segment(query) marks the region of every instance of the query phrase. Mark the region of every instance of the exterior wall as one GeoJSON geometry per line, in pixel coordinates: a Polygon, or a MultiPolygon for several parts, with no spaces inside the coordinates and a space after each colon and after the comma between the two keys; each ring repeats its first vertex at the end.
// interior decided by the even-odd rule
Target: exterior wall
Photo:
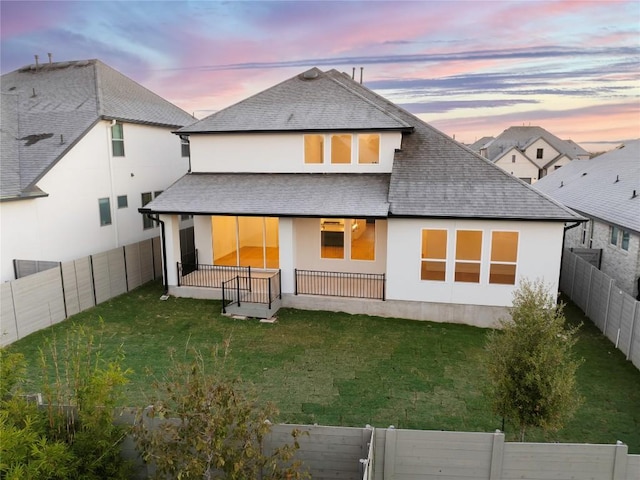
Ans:
{"type": "Polygon", "coordinates": [[[559,222],[528,222],[485,220],[440,220],[436,219],[414,220],[393,220],[388,223],[387,278],[387,299],[398,300],[489,306],[511,306],[512,295],[521,279],[526,278],[531,280],[542,279],[553,293],[558,291],[563,232],[563,224],[559,222]],[[516,285],[492,285],[488,283],[488,277],[490,258],[490,234],[495,230],[519,231],[516,277],[516,285]],[[483,235],[480,284],[454,282],[455,256],[455,233],[458,229],[481,230],[483,235]],[[448,230],[447,261],[446,282],[420,280],[421,256],[421,231],[426,228],[448,230]]]}
{"type": "Polygon", "coordinates": [[[547,166],[546,173],[547,175],[551,174],[556,170],[568,164],[572,161],[568,156],[564,155],[558,159],[558,160],[547,166]]]}
{"type": "MultiPolygon", "coordinates": [[[[294,219],[295,239],[295,268],[302,269],[341,272],[370,273],[384,273],[386,269],[387,233],[387,220],[377,220],[375,226],[376,230],[375,261],[349,260],[349,239],[345,236],[345,259],[328,259],[320,257],[320,219],[311,218],[309,219],[294,219]]],[[[292,293],[294,290],[286,291],[283,284],[283,293],[292,293]]]]}
{"type": "Polygon", "coordinates": [[[69,153],[45,175],[38,185],[49,196],[32,200],[4,202],[0,205],[2,222],[1,249],[2,281],[13,279],[12,259],[65,261],[157,236],[160,232],[157,227],[144,230],[141,216],[136,209],[141,206],[141,193],[164,190],[187,171],[189,159],[181,157],[180,139],[167,128],[124,124],[125,157],[111,157],[110,122],[104,121],[99,123],[80,140],[69,153]],[[100,226],[98,198],[110,198],[112,225],[100,226]],[[117,209],[118,195],[128,195],[128,208],[117,209]]]}
{"type": "Polygon", "coordinates": [[[538,180],[538,167],[527,158],[523,153],[516,149],[511,149],[504,155],[495,162],[496,165],[518,178],[530,178],[532,183],[538,180]],[[512,156],[515,155],[515,162],[512,161],[512,156]]]}
{"type": "Polygon", "coordinates": [[[619,288],[636,298],[638,294],[637,280],[640,276],[640,235],[630,232],[629,249],[624,251],[621,247],[621,233],[619,236],[617,245],[610,244],[610,225],[601,221],[592,219],[588,224],[584,243],[582,239],[582,230],[580,226],[568,231],[565,241],[565,248],[573,247],[602,249],[602,256],[601,269],[604,273],[613,278],[619,288]]]}
{"type": "Polygon", "coordinates": [[[526,148],[524,153],[541,168],[543,167],[560,154],[559,152],[543,139],[541,137],[526,148]],[[542,159],[537,159],[537,149],[543,148],[543,155],[542,159]]]}
{"type": "Polygon", "coordinates": [[[234,134],[190,135],[190,145],[192,157],[192,171],[197,172],[243,173],[250,172],[273,173],[305,173],[324,172],[341,173],[345,172],[366,173],[391,173],[395,148],[401,147],[401,133],[397,132],[380,133],[380,162],[376,164],[357,164],[357,142],[352,146],[352,158],[356,159],[352,164],[333,165],[327,162],[327,156],[330,149],[329,142],[325,141],[325,164],[304,164],[304,134],[234,134]]]}

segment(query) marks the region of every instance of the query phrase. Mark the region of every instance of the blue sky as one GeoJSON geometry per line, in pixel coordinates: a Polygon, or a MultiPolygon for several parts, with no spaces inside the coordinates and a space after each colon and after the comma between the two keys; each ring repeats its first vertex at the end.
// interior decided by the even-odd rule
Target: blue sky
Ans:
{"type": "Polygon", "coordinates": [[[45,63],[49,52],[55,61],[97,58],[200,118],[314,66],[344,71],[359,78],[361,66],[365,84],[460,141],[471,142],[485,135],[496,136],[511,125],[539,125],[555,134],[590,147],[595,142],[616,142],[640,137],[640,1],[481,1],[251,1],[152,1],[130,2],[104,1],[0,1],[0,65],[2,74],[34,62],[34,53],[45,63]]]}

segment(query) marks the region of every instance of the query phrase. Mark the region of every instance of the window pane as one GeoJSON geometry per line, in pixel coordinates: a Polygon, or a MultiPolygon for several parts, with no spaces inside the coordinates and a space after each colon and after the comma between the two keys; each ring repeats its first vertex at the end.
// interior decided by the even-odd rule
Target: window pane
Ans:
{"type": "Polygon", "coordinates": [[[117,198],[117,202],[118,208],[127,208],[128,206],[128,199],[126,195],[122,195],[124,196],[118,196],[117,198]]]}
{"type": "Polygon", "coordinates": [[[123,125],[119,122],[111,127],[112,143],[112,155],[115,157],[124,156],[124,148],[123,125]]]}
{"type": "Polygon", "coordinates": [[[331,164],[347,164],[351,163],[351,140],[352,136],[348,134],[343,134],[339,135],[332,135],[331,140],[331,164]]]}
{"type": "Polygon", "coordinates": [[[263,248],[264,222],[262,217],[238,217],[238,240],[240,251],[240,266],[249,266],[259,268],[264,268],[264,250],[263,248]]]}
{"type": "Polygon", "coordinates": [[[112,139],[116,140],[117,139],[122,140],[123,138],[123,126],[120,122],[117,123],[111,127],[112,131],[112,139]]]}
{"type": "Polygon", "coordinates": [[[211,216],[212,226],[212,242],[214,265],[238,266],[237,236],[237,226],[236,217],[232,216],[211,216]]]}
{"type": "Polygon", "coordinates": [[[445,281],[446,267],[446,262],[432,261],[422,261],[421,266],[421,280],[426,280],[445,281]]]}
{"type": "Polygon", "coordinates": [[[375,258],[375,220],[356,219],[352,220],[351,233],[351,259],[356,260],[368,260],[373,261],[375,258]]]}
{"type": "Polygon", "coordinates": [[[455,282],[464,282],[479,283],[480,275],[480,263],[455,262],[455,282]]]}
{"type": "Polygon", "coordinates": [[[266,261],[266,268],[279,268],[279,225],[278,218],[268,217],[265,220],[265,239],[266,261]]]}
{"type": "Polygon", "coordinates": [[[113,140],[112,144],[113,150],[113,156],[115,157],[119,157],[124,156],[124,142],[120,140],[113,140]]]}
{"type": "Polygon", "coordinates": [[[111,225],[112,223],[110,207],[110,198],[100,198],[99,202],[100,226],[111,225]]]}
{"type": "Polygon", "coordinates": [[[189,140],[185,138],[180,138],[181,142],[181,156],[184,157],[189,157],[190,155],[190,147],[189,140]]]}
{"type": "Polygon", "coordinates": [[[517,262],[518,232],[492,232],[491,257],[491,262],[517,262]]]}
{"type": "Polygon", "coordinates": [[[516,276],[516,264],[491,264],[490,269],[490,273],[489,282],[492,284],[503,284],[514,285],[516,276]]]}
{"type": "Polygon", "coordinates": [[[305,135],[304,138],[305,146],[304,144],[305,152],[305,164],[319,164],[323,163],[324,159],[324,135],[305,135]]]}
{"type": "Polygon", "coordinates": [[[622,238],[621,248],[625,250],[629,250],[629,243],[630,235],[629,231],[623,231],[622,238]]]}
{"type": "Polygon", "coordinates": [[[358,137],[358,149],[359,163],[364,164],[375,164],[379,162],[379,156],[380,136],[377,134],[360,134],[358,137]]]}
{"type": "Polygon", "coordinates": [[[480,261],[481,257],[482,235],[482,231],[474,231],[458,230],[456,236],[456,260],[471,260],[480,261]]]}
{"type": "Polygon", "coordinates": [[[321,229],[321,258],[335,258],[344,259],[344,219],[321,219],[320,223],[321,229]]]}
{"type": "MultiPolygon", "coordinates": [[[[153,197],[151,192],[146,192],[141,194],[141,199],[142,207],[146,206],[151,201],[153,197]]],[[[154,227],[154,223],[146,214],[144,215],[143,216],[143,229],[147,229],[152,228],[154,227]]]]}
{"type": "Polygon", "coordinates": [[[446,259],[447,237],[447,230],[422,230],[422,258],[437,259],[446,259]]]}
{"type": "Polygon", "coordinates": [[[612,225],[611,230],[610,243],[614,245],[617,245],[618,237],[618,228],[612,225]]]}

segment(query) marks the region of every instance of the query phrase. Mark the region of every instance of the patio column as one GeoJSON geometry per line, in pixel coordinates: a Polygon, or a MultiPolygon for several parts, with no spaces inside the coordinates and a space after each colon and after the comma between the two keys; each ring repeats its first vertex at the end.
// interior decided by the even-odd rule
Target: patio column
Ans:
{"type": "Polygon", "coordinates": [[[295,233],[294,224],[295,220],[292,218],[279,218],[279,261],[281,272],[282,293],[286,293],[290,294],[294,293],[295,245],[295,233]]]}
{"type": "Polygon", "coordinates": [[[168,286],[177,286],[178,284],[177,263],[181,261],[180,239],[179,228],[180,223],[178,215],[160,215],[160,220],[165,223],[165,234],[164,238],[166,250],[166,258],[162,260],[167,262],[166,268],[167,274],[166,282],[168,286]]]}

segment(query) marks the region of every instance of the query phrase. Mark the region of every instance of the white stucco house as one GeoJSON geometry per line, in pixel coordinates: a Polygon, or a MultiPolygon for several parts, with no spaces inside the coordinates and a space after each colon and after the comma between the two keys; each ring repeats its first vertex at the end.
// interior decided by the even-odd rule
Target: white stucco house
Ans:
{"type": "Polygon", "coordinates": [[[615,280],[617,286],[635,298],[640,299],[639,285],[640,279],[640,140],[626,142],[615,149],[586,161],[572,163],[555,174],[536,183],[536,188],[589,219],[579,227],[567,231],[565,247],[570,248],[601,249],[600,269],[615,280]]]}
{"type": "Polygon", "coordinates": [[[530,184],[566,165],[573,160],[584,160],[590,157],[589,153],[573,141],[561,139],[539,126],[512,126],[496,137],[484,137],[470,146],[471,149],[487,158],[504,170],[530,184]]]}
{"type": "Polygon", "coordinates": [[[163,222],[168,267],[167,286],[170,295],[225,299],[225,309],[269,303],[261,315],[268,315],[281,306],[465,323],[486,326],[493,325],[511,303],[513,292],[523,278],[542,279],[557,291],[564,224],[582,218],[339,71],[313,68],[176,132],[190,137],[192,170],[140,211],[163,222]],[[198,266],[181,265],[178,226],[181,215],[193,215],[198,266]]]}
{"type": "Polygon", "coordinates": [[[187,172],[189,163],[188,149],[172,131],[195,121],[192,116],[98,60],[86,60],[30,65],[1,76],[2,121],[0,215],[1,281],[15,279],[14,260],[58,262],[71,260],[159,235],[159,228],[139,214],[138,209],[187,172]]]}

